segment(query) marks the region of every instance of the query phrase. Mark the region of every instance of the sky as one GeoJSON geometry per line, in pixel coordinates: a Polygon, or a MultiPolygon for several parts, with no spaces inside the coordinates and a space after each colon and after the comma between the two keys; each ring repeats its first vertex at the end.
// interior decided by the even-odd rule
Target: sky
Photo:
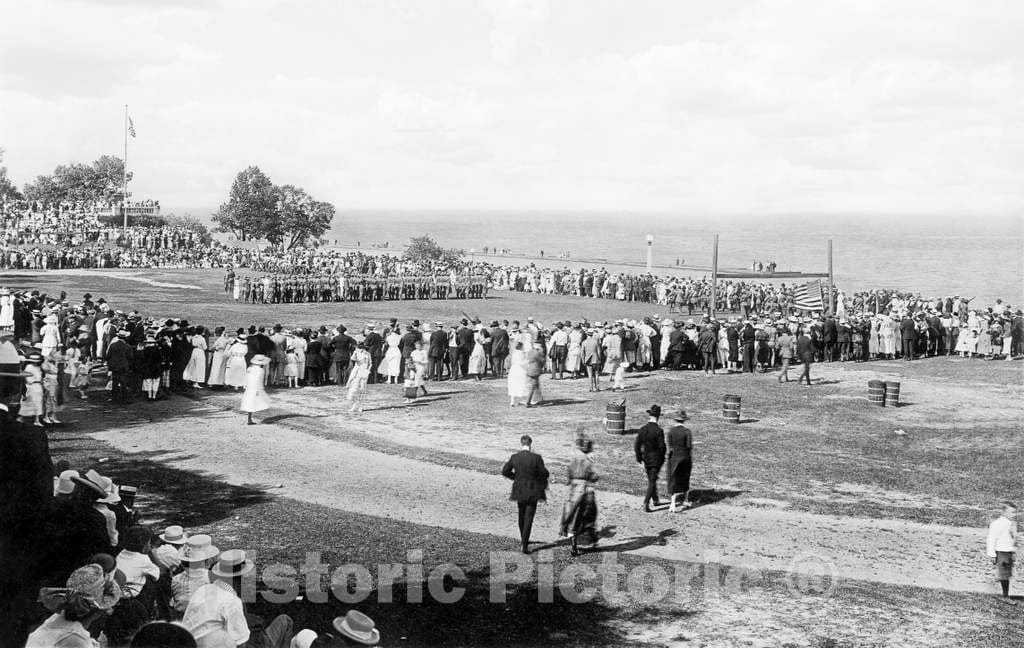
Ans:
{"type": "Polygon", "coordinates": [[[63,163],[122,153],[125,103],[138,133],[127,150],[134,198],[158,198],[163,205],[214,207],[225,201],[235,174],[257,164],[276,184],[292,183],[342,209],[620,210],[712,214],[919,214],[1016,216],[1024,214],[1024,3],[1014,0],[647,1],[641,0],[320,0],[287,3],[268,0],[35,0],[7,6],[0,28],[0,145],[9,174],[19,185],[63,163]]]}

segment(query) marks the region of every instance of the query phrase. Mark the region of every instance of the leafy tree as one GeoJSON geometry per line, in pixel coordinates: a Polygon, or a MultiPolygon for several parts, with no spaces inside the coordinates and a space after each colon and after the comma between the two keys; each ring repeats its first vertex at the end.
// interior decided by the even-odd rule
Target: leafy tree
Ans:
{"type": "Polygon", "coordinates": [[[279,218],[277,218],[277,191],[269,178],[257,166],[250,166],[236,176],[231,189],[228,202],[221,205],[213,218],[218,231],[231,232],[240,240],[265,238],[270,241],[280,241],[283,236],[279,218]]]}
{"type": "Polygon", "coordinates": [[[403,259],[417,263],[430,263],[457,264],[466,256],[464,250],[455,248],[442,248],[429,234],[418,237],[412,237],[403,255],[403,259]]]}
{"type": "MultiPolygon", "coordinates": [[[[84,201],[82,202],[103,201],[118,201],[122,198],[124,165],[123,160],[114,156],[104,155],[91,164],[75,163],[57,166],[52,174],[37,176],[36,181],[26,184],[24,194],[27,199],[50,203],[84,201]]],[[[132,178],[130,171],[127,180],[132,178]]]]}
{"type": "Polygon", "coordinates": [[[270,240],[273,244],[282,246],[289,250],[295,247],[320,239],[329,228],[335,215],[335,209],[332,204],[315,200],[301,188],[286,184],[277,188],[278,197],[277,208],[281,236],[280,240],[270,240]]]}
{"type": "MultiPolygon", "coordinates": [[[[0,165],[0,202],[4,199],[11,200],[21,199],[22,195],[14,184],[9,179],[7,175],[7,167],[0,165]]],[[[4,154],[4,150],[0,147],[0,163],[2,163],[4,154]]]]}

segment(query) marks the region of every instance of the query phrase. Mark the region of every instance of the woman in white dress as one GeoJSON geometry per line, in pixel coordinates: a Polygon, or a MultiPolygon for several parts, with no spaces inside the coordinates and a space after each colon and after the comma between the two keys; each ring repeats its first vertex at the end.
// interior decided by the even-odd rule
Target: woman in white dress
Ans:
{"type": "Polygon", "coordinates": [[[40,330],[40,334],[42,339],[40,352],[44,357],[48,357],[60,344],[61,342],[57,316],[50,314],[44,320],[44,325],[40,330]]]}
{"type": "Polygon", "coordinates": [[[0,329],[8,330],[14,328],[14,302],[12,297],[8,288],[2,288],[0,291],[0,329]]]}
{"type": "Polygon", "coordinates": [[[476,381],[480,381],[482,376],[486,371],[487,363],[487,356],[484,345],[486,341],[486,336],[484,332],[484,328],[482,324],[476,324],[474,336],[474,347],[470,355],[468,365],[468,373],[475,376],[476,381]]]}
{"type": "Polygon", "coordinates": [[[568,342],[565,366],[565,370],[572,373],[574,378],[579,378],[581,370],[581,355],[583,338],[584,338],[580,322],[575,322],[568,336],[568,342]]]}
{"type": "Polygon", "coordinates": [[[963,358],[970,357],[974,353],[977,342],[978,329],[972,329],[962,328],[957,338],[955,350],[963,358]]]}
{"type": "Polygon", "coordinates": [[[230,338],[228,338],[224,327],[220,326],[215,329],[215,338],[212,344],[212,350],[213,350],[209,377],[207,381],[208,386],[223,386],[225,382],[226,367],[228,359],[228,349],[231,342],[230,338]]]}
{"type": "Polygon", "coordinates": [[[34,353],[25,358],[26,365],[24,369],[25,379],[25,392],[20,403],[19,412],[19,419],[25,423],[30,417],[34,426],[44,427],[40,419],[44,412],[43,395],[43,373],[41,367],[44,358],[39,353],[34,353]]]}
{"type": "Polygon", "coordinates": [[[387,347],[382,364],[384,373],[387,377],[390,384],[396,384],[400,376],[401,360],[401,352],[399,347],[401,340],[401,336],[395,331],[391,331],[387,336],[385,341],[387,347]]]}
{"type": "Polygon", "coordinates": [[[189,362],[183,372],[183,381],[192,383],[193,388],[200,388],[200,383],[206,382],[206,358],[207,344],[205,334],[205,329],[202,327],[196,327],[189,336],[189,339],[193,348],[189,362]]]}
{"type": "Polygon", "coordinates": [[[514,347],[510,355],[510,364],[507,376],[508,385],[507,389],[510,399],[510,407],[514,407],[519,404],[520,399],[526,399],[529,395],[529,380],[526,372],[527,358],[523,343],[520,341],[515,343],[514,347]]]}
{"type": "Polygon", "coordinates": [[[296,360],[298,379],[300,384],[305,383],[306,357],[306,351],[308,347],[308,341],[304,330],[295,331],[295,335],[289,338],[288,347],[294,349],[296,360]]]}
{"type": "Polygon", "coordinates": [[[413,385],[417,390],[421,390],[424,396],[429,395],[425,387],[426,376],[428,365],[428,356],[422,340],[415,341],[415,347],[410,356],[414,369],[414,380],[413,385]]]}
{"type": "Polygon", "coordinates": [[[256,354],[251,360],[250,366],[246,369],[245,388],[241,401],[240,411],[247,413],[247,425],[255,424],[252,417],[253,413],[269,409],[270,405],[264,386],[266,367],[271,362],[269,358],[261,354],[256,354]]]}
{"type": "Polygon", "coordinates": [[[356,413],[362,413],[361,400],[366,388],[371,366],[371,357],[364,342],[360,342],[351,357],[352,366],[349,374],[347,400],[352,402],[349,412],[356,413]]]}
{"type": "Polygon", "coordinates": [[[228,357],[225,374],[225,382],[229,387],[234,387],[238,390],[242,389],[246,383],[246,369],[247,367],[245,357],[248,353],[248,349],[246,341],[247,337],[240,328],[234,341],[230,346],[228,350],[228,357]]]}

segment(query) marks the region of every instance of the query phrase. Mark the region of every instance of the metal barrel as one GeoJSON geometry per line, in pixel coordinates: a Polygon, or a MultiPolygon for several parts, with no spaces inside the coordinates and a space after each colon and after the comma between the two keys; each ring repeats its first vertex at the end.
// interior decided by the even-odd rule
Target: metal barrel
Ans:
{"type": "Polygon", "coordinates": [[[617,402],[613,402],[607,404],[605,420],[606,427],[606,431],[611,434],[621,435],[625,433],[625,413],[626,409],[624,404],[617,402]]]}
{"type": "Polygon", "coordinates": [[[885,407],[886,395],[886,382],[879,380],[870,380],[868,383],[868,397],[869,403],[882,407],[885,407]]]}
{"type": "Polygon", "coordinates": [[[738,395],[728,394],[723,397],[723,417],[726,421],[734,423],[739,423],[740,419],[741,403],[741,397],[738,395]]]}
{"type": "Polygon", "coordinates": [[[900,387],[900,383],[893,381],[887,381],[884,383],[885,387],[885,405],[891,407],[899,407],[900,387]]]}

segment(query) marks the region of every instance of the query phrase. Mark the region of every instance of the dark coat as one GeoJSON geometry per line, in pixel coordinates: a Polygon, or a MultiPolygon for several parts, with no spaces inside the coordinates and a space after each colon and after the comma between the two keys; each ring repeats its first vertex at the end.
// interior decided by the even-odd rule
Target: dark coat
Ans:
{"type": "Polygon", "coordinates": [[[814,344],[812,339],[807,334],[803,334],[798,337],[796,345],[797,357],[804,363],[812,363],[814,359],[814,344]]]}
{"type": "Polygon", "coordinates": [[[916,340],[916,325],[913,319],[909,317],[904,317],[900,323],[901,339],[906,340],[916,340]]]}
{"type": "Polygon", "coordinates": [[[443,329],[439,329],[432,332],[429,339],[429,344],[428,357],[436,359],[443,358],[448,346],[448,335],[443,329]]]}
{"type": "Polygon", "coordinates": [[[409,358],[414,350],[416,342],[422,340],[422,334],[414,330],[406,333],[400,340],[399,347],[404,358],[409,358]]]}
{"type": "Polygon", "coordinates": [[[149,344],[143,348],[139,367],[141,375],[143,379],[157,379],[161,378],[163,367],[163,354],[159,346],[155,344],[149,344]]]}
{"type": "Polygon", "coordinates": [[[372,358],[378,358],[383,356],[383,338],[379,333],[372,331],[365,336],[364,343],[372,358]]]}
{"type": "Polygon", "coordinates": [[[336,363],[345,363],[349,362],[352,352],[355,347],[355,339],[342,332],[333,338],[329,345],[332,361],[336,363]]]}
{"type": "Polygon", "coordinates": [[[495,327],[491,329],[491,355],[494,357],[506,357],[509,353],[509,336],[507,331],[499,327],[495,327]]]}
{"type": "Polygon", "coordinates": [[[323,354],[323,339],[319,337],[315,337],[308,343],[306,353],[306,366],[313,369],[323,369],[326,365],[326,360],[323,354]]]}
{"type": "Polygon", "coordinates": [[[636,461],[643,464],[647,468],[660,468],[664,463],[667,450],[663,430],[657,423],[648,422],[638,430],[634,446],[636,461]]]}
{"type": "Polygon", "coordinates": [[[471,350],[474,345],[474,331],[466,326],[462,326],[456,330],[455,339],[458,347],[465,350],[471,350]]]}
{"type": "Polygon", "coordinates": [[[510,457],[501,470],[503,476],[513,481],[509,500],[525,503],[533,503],[546,500],[546,490],[548,486],[549,473],[545,466],[542,458],[539,454],[526,450],[521,450],[510,457]]]}
{"type": "Polygon", "coordinates": [[[122,339],[118,338],[110,344],[106,352],[106,359],[108,367],[111,372],[124,373],[130,371],[131,365],[131,349],[127,343],[122,339]]]}

